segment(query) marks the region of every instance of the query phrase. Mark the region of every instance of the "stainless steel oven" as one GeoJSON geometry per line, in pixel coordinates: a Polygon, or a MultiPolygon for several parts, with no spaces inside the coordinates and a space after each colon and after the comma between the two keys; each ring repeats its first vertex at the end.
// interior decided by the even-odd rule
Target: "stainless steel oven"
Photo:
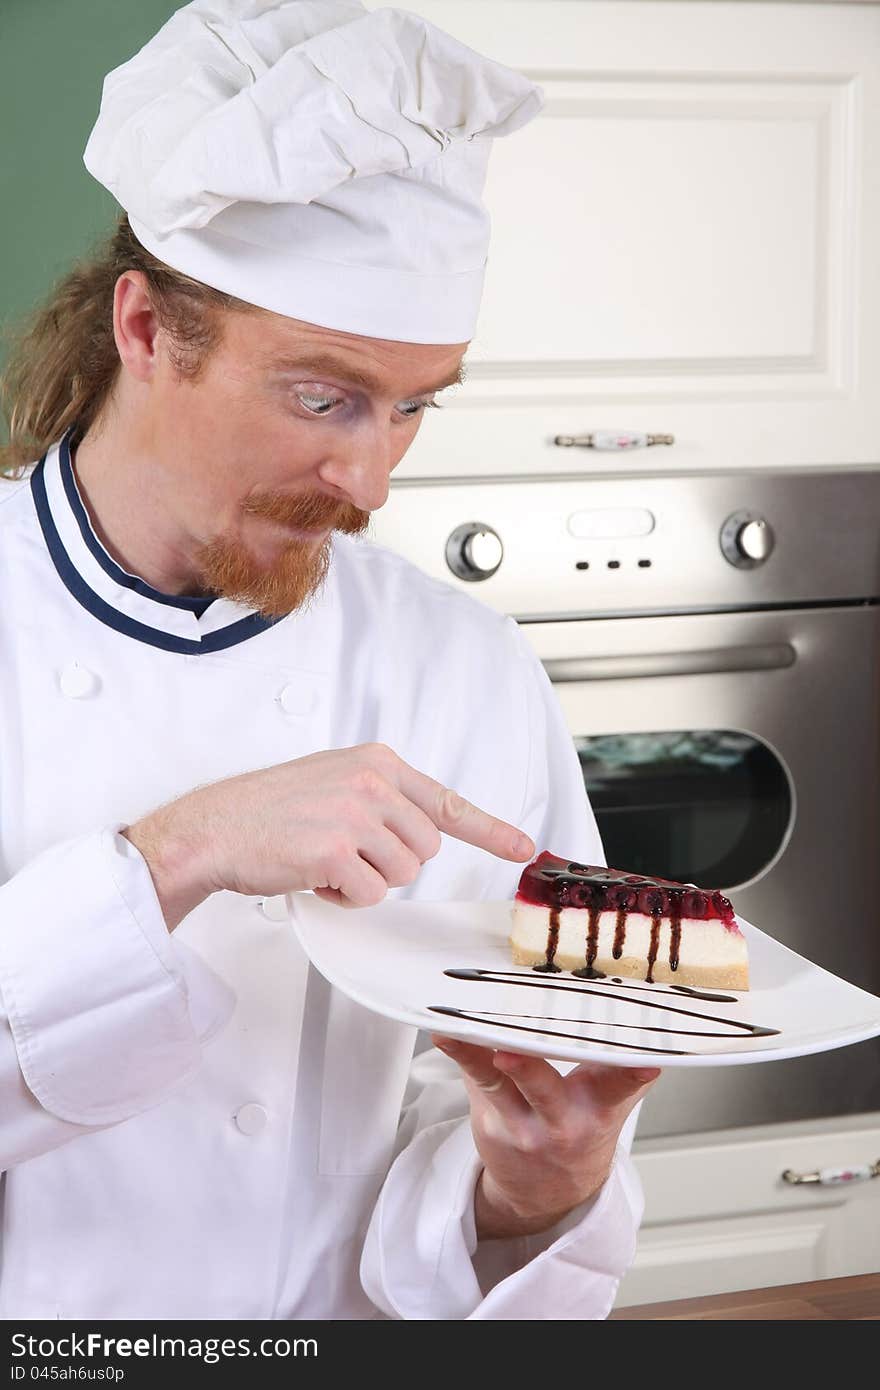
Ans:
{"type": "MultiPolygon", "coordinates": [[[[400,482],[374,526],[377,540],[519,620],[551,677],[568,721],[611,865],[729,890],[740,913],[815,962],[876,993],[880,983],[880,468],[710,474],[418,480],[400,482]]],[[[641,1134],[658,1135],[880,1110],[880,1041],[810,1057],[754,1067],[667,1072],[645,1105],[641,1134]]]]}

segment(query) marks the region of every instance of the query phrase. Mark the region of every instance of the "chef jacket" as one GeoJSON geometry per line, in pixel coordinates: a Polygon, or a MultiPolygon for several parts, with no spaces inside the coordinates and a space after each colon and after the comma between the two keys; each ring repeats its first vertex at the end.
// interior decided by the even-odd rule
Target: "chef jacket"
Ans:
{"type": "MultiPolygon", "coordinates": [[[[0,482],[0,1069],[0,1156],[4,1186],[0,1315],[7,1319],[515,1319],[603,1318],[633,1253],[642,1197],[628,1151],[635,1117],[625,1127],[611,1174],[597,1196],[542,1236],[477,1243],[472,1198],[480,1171],[460,1072],[411,1028],[365,1010],[337,991],[310,965],[290,925],[287,899],[214,893],[169,934],[146,863],[119,829],[197,786],[323,750],[375,741],[560,854],[596,862],[602,851],[571,741],[543,672],[513,623],[369,542],[337,537],[324,590],[303,610],[272,622],[230,600],[166,595],[119,567],[99,542],[82,502],[66,435],[22,480],[0,482]]],[[[470,901],[511,898],[521,868],[446,836],[440,850],[401,897],[470,901]]]]}

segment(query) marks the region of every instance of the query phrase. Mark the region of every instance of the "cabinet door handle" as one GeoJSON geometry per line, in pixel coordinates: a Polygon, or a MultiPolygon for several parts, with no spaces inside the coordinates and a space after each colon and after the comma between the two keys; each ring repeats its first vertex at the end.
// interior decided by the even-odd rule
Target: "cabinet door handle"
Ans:
{"type": "Polygon", "coordinates": [[[813,1172],[799,1174],[790,1169],[784,1170],[781,1175],[782,1180],[790,1185],[819,1184],[826,1186],[834,1186],[869,1180],[880,1176],[880,1159],[872,1164],[857,1165],[851,1168],[841,1167],[824,1168],[813,1172]]]}
{"type": "Polygon", "coordinates": [[[674,444],[674,436],[670,434],[650,434],[638,431],[610,430],[601,430],[582,435],[558,435],[554,437],[554,445],[561,447],[575,447],[590,448],[601,451],[625,451],[637,448],[674,444]]]}

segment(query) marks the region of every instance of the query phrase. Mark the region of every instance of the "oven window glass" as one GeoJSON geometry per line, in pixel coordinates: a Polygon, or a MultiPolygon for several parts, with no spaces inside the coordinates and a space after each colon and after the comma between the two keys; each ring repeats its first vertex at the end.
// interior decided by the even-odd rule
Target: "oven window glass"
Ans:
{"type": "Polygon", "coordinates": [[[594,736],[574,739],[610,866],[714,888],[733,888],[757,877],[774,860],[786,836],[793,813],[791,787],[783,765],[767,745],[743,733],[716,730],[594,736]]]}

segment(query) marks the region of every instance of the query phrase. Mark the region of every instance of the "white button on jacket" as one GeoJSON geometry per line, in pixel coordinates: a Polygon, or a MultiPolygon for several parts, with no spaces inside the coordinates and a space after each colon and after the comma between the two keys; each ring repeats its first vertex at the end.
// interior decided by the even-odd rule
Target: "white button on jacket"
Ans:
{"type": "Polygon", "coordinates": [[[94,694],[99,688],[100,683],[96,675],[74,661],[61,671],[59,678],[60,688],[64,695],[72,699],[79,699],[86,698],[94,694]]]}
{"type": "Polygon", "coordinates": [[[249,1136],[259,1135],[266,1127],[268,1120],[267,1112],[260,1104],[250,1103],[241,1107],[235,1114],[235,1124],[242,1134],[249,1136]]]}
{"type": "MultiPolygon", "coordinates": [[[[0,483],[0,996],[0,1162],[5,1173],[0,1314],[5,1318],[280,1318],[545,1319],[605,1317],[631,1255],[642,1202],[625,1142],[598,1198],[545,1237],[475,1246],[472,1196],[479,1169],[458,1070],[433,1048],[414,1057],[415,1031],[356,1006],[310,968],[278,904],[221,892],[168,934],[145,862],[118,829],[198,785],[328,748],[379,740],[478,804],[525,829],[540,847],[591,861],[602,855],[572,744],[542,671],[513,624],[369,544],[339,539],[323,595],[308,610],[272,624],[227,600],[169,599],[115,565],[89,530],[64,440],[25,481],[0,483]],[[101,675],[89,698],[71,671],[101,675]],[[297,713],[278,710],[278,692],[295,690],[297,713]]],[[[520,868],[448,838],[407,895],[468,901],[512,897],[520,868]]]]}

